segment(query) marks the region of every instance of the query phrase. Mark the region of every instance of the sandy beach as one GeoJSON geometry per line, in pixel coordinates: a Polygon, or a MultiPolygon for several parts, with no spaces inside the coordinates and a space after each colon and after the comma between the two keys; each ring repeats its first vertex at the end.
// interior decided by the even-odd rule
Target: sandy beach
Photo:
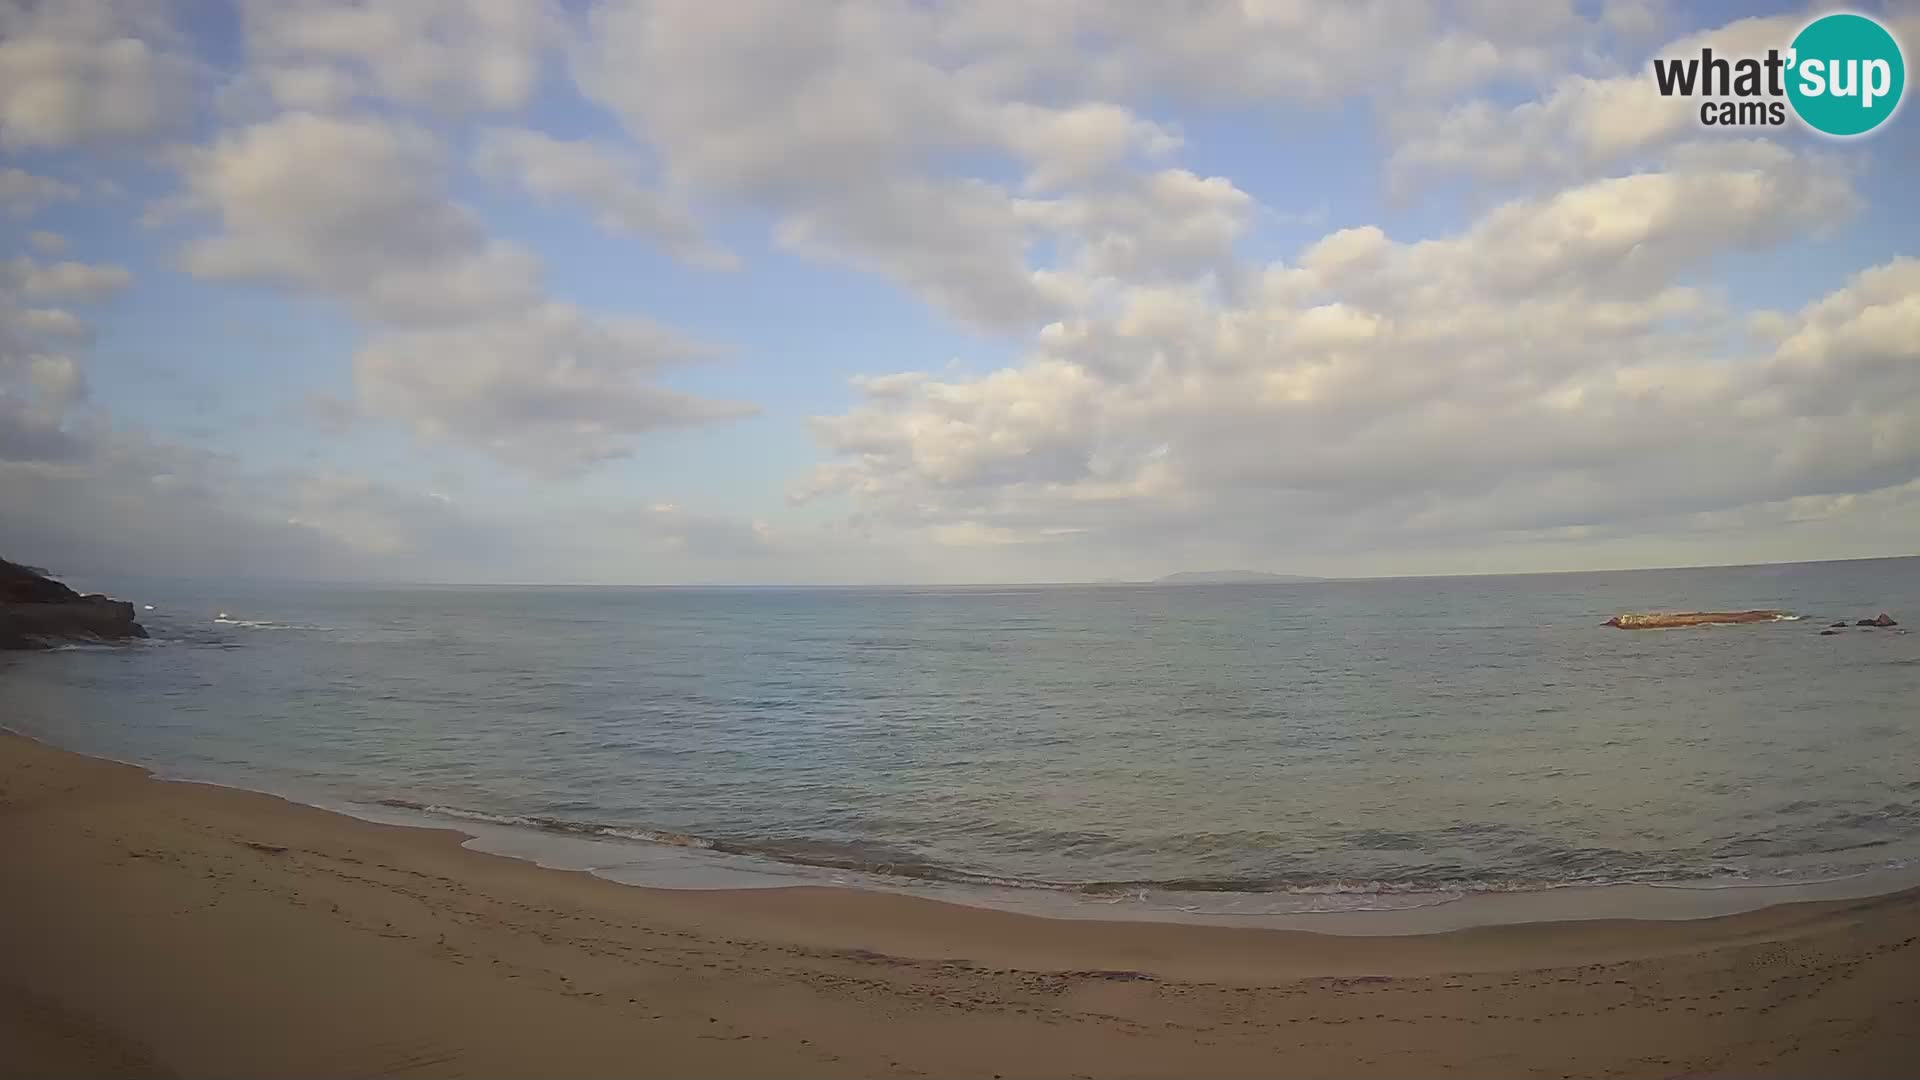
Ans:
{"type": "Polygon", "coordinates": [[[241,790],[152,780],[144,771],[0,734],[0,1073],[11,1076],[1090,1076],[1898,1076],[1912,1073],[1910,1033],[1920,1029],[1920,894],[1787,905],[1705,921],[1539,923],[1408,937],[1340,937],[1278,930],[1045,919],[882,894],[823,888],[696,892],[642,889],[463,849],[459,833],[379,825],[241,790]]]}

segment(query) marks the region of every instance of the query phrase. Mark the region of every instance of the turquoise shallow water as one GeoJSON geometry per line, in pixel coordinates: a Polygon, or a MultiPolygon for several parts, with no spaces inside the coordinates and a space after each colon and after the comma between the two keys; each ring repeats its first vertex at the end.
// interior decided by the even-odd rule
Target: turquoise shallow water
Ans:
{"type": "Polygon", "coordinates": [[[1822,638],[1824,624],[1886,611],[1920,625],[1920,559],[1705,570],[1244,586],[823,590],[367,588],[177,582],[74,582],[148,604],[153,644],[0,658],[1,723],[60,745],[152,765],[174,775],[448,812],[567,836],[687,845],[910,878],[994,882],[1112,895],[1141,889],[1369,898],[1623,882],[1775,883],[1904,865],[1920,854],[1920,635],[1868,630],[1822,638]],[[1779,607],[1807,615],[1798,622],[1630,634],[1597,625],[1616,610],[1779,607]]]}

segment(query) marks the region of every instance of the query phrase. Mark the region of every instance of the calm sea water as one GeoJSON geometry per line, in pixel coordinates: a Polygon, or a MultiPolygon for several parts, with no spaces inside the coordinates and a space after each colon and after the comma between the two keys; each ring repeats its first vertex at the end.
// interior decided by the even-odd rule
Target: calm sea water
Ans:
{"type": "Polygon", "coordinates": [[[1920,855],[1920,633],[1818,630],[1885,610],[1920,626],[1920,559],[1703,570],[1244,586],[813,590],[387,588],[80,581],[146,604],[155,642],[0,659],[0,723],[61,745],[152,765],[175,775],[447,812],[588,836],[717,847],[801,864],[1106,893],[1145,888],[1355,897],[1543,888],[1573,883],[1802,880],[1902,864],[1920,855]],[[1800,622],[1625,633],[1598,625],[1617,610],[1778,607],[1806,614],[1800,622]]]}

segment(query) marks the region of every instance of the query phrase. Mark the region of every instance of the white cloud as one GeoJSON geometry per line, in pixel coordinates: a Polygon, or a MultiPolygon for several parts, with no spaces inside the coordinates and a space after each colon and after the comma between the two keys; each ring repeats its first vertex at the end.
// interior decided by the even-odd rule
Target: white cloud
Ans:
{"type": "Polygon", "coordinates": [[[275,101],[284,108],[302,110],[327,111],[349,106],[358,94],[356,79],[343,70],[323,64],[290,63],[285,65],[265,67],[256,72],[275,101]]]}
{"type": "Polygon", "coordinates": [[[679,0],[610,0],[594,7],[575,67],[579,84],[659,156],[669,188],[697,192],[717,205],[747,206],[774,214],[777,238],[790,249],[883,275],[959,320],[997,331],[1029,331],[1099,297],[1088,276],[1119,268],[1156,281],[1193,268],[1155,267],[1152,250],[1126,250],[1151,223],[1101,229],[1100,215],[1180,208],[1164,202],[1141,205],[1141,191],[1180,175],[1242,201],[1191,212],[1185,246],[1216,249],[1241,230],[1251,203],[1226,180],[1198,180],[1167,164],[1184,140],[1177,128],[1142,114],[1141,103],[1227,103],[1269,110],[1348,97],[1391,102],[1404,93],[1464,89],[1492,79],[1543,80],[1571,55],[1570,34],[1598,25],[1563,4],[1470,4],[1443,12],[1423,3],[1118,5],[1079,0],[1034,7],[1000,0],[964,5],[786,4],[756,0],[718,7],[679,0]],[[1057,266],[1035,266],[1034,253],[1065,247],[1057,266]],[[1073,228],[1076,222],[1100,229],[1095,238],[1073,228]]]}
{"type": "Polygon", "coordinates": [[[927,302],[964,321],[997,330],[1029,327],[1064,310],[1067,300],[1049,274],[1032,269],[1028,263],[1029,237],[1018,205],[1005,188],[984,182],[896,178],[877,186],[853,187],[789,212],[777,230],[777,239],[784,248],[891,278],[927,302]]]}
{"type": "MultiPolygon", "coordinates": [[[[1622,71],[1601,75],[1576,72],[1563,76],[1544,96],[1507,107],[1482,98],[1440,107],[1418,100],[1397,110],[1391,120],[1400,137],[1387,167],[1394,182],[1404,190],[1429,173],[1461,172],[1498,181],[1589,177],[1674,141],[1701,135],[1695,99],[1661,96],[1652,75],[1651,57],[1695,57],[1706,44],[1727,55],[1757,54],[1786,44],[1804,20],[1795,15],[1742,19],[1709,31],[1694,33],[1652,50],[1622,71]]],[[[1645,20],[1630,7],[1614,5],[1602,18],[1645,29],[1645,20]]]]}
{"type": "Polygon", "coordinates": [[[84,338],[88,332],[86,325],[70,312],[61,309],[29,308],[10,311],[9,316],[25,335],[36,337],[59,338],[84,338]]]}
{"type": "Polygon", "coordinates": [[[186,174],[193,203],[218,220],[220,231],[196,241],[187,252],[187,267],[205,277],[267,281],[337,299],[362,315],[377,331],[355,360],[356,392],[365,410],[399,420],[429,437],[467,442],[518,464],[547,469],[577,467],[624,453],[630,437],[657,427],[739,415],[740,407],[695,399],[642,381],[663,363],[697,351],[656,327],[633,320],[599,319],[546,298],[537,258],[513,245],[489,238],[475,217],[446,196],[440,148],[424,131],[369,118],[294,112],[225,136],[187,161],[186,174]]]}
{"type": "MultiPolygon", "coordinates": [[[[37,401],[20,395],[0,384],[0,505],[49,507],[57,504],[43,498],[37,502],[22,498],[12,498],[5,484],[7,469],[12,465],[57,462],[73,459],[82,452],[82,445],[62,426],[63,404],[37,401]]],[[[17,519],[32,519],[35,515],[27,513],[0,514],[0,533],[17,519]]],[[[19,378],[6,360],[0,358],[0,375],[10,379],[19,378]]]]}
{"type": "Polygon", "coordinates": [[[38,508],[39,512],[0,514],[0,552],[61,572],[324,579],[481,582],[615,582],[841,580],[864,573],[909,579],[896,553],[877,550],[844,533],[776,528],[767,522],[641,499],[567,498],[472,499],[336,468],[261,469],[238,457],[197,450],[89,417],[66,420],[0,392],[0,506],[38,508]]]}
{"type": "Polygon", "coordinates": [[[659,428],[740,416],[751,409],[674,392],[648,381],[663,365],[696,357],[704,351],[657,326],[640,320],[591,319],[564,305],[551,305],[504,317],[477,317],[456,327],[392,333],[378,336],[355,357],[356,383],[366,409],[405,420],[426,436],[471,442],[502,458],[541,469],[564,470],[625,454],[631,436],[659,428]]]}
{"type": "Polygon", "coordinates": [[[0,168],[0,212],[16,218],[30,217],[51,203],[78,197],[80,191],[72,185],[51,177],[37,175],[18,168],[0,168]]]}
{"type": "Polygon", "coordinates": [[[24,255],[0,264],[0,415],[0,422],[11,425],[11,434],[0,435],[0,452],[60,454],[70,449],[62,428],[66,412],[88,396],[88,382],[81,361],[68,350],[87,344],[91,330],[76,314],[63,308],[40,306],[41,301],[98,302],[127,285],[132,276],[123,268],[70,262],[42,263],[24,255]]]}
{"type": "Polygon", "coordinates": [[[1044,14],[999,3],[950,9],[839,4],[801,8],[779,4],[609,3],[596,8],[578,70],[582,85],[660,155],[670,187],[774,212],[778,240],[792,250],[884,275],[958,319],[997,330],[1032,329],[1086,299],[1085,283],[1033,265],[1034,248],[1059,243],[1092,274],[1121,268],[1160,277],[1171,268],[1148,268],[1155,251],[1127,252],[1131,231],[1154,227],[1162,250],[1192,262],[1201,247],[1210,259],[1239,229],[1251,205],[1230,183],[1163,168],[1141,174],[1180,147],[1180,134],[1099,93],[1146,94],[1165,84],[1214,78],[1230,62],[1262,86],[1267,75],[1297,61],[1309,86],[1289,86],[1289,96],[1316,96],[1339,63],[1319,47],[1336,40],[1355,50],[1379,48],[1365,33],[1388,25],[1403,33],[1409,20],[1389,16],[1384,6],[1290,18],[1272,13],[1211,19],[1196,38],[1182,19],[1103,6],[1053,5],[1044,14]],[[1139,220],[1162,211],[1184,216],[1176,228],[1139,220]],[[1094,55],[1073,54],[1072,43],[1098,40],[1108,51],[1094,55]],[[1162,71],[1170,51],[1183,46],[1191,63],[1162,71]]]}
{"type": "Polygon", "coordinates": [[[52,4],[27,0],[0,0],[0,145],[12,149],[65,147],[85,142],[152,135],[182,123],[191,108],[194,74],[193,63],[175,50],[176,37],[165,23],[162,6],[133,0],[61,0],[52,4]]]}
{"type": "Polygon", "coordinates": [[[1655,37],[1662,31],[1668,20],[1667,0],[1605,0],[1602,6],[1601,24],[1608,30],[1630,41],[1646,40],[1655,37]]]}
{"type": "Polygon", "coordinates": [[[1441,288],[1464,267],[1481,284],[1506,292],[1526,291],[1573,281],[1604,292],[1653,288],[1680,269],[1695,266],[1718,252],[1763,247],[1810,229],[1839,223],[1861,207],[1847,177],[1773,143],[1717,145],[1702,153],[1680,155],[1669,171],[1640,173],[1590,182],[1544,198],[1518,200],[1492,210],[1459,238],[1413,244],[1386,266],[1357,256],[1337,267],[1321,266],[1325,251],[1310,252],[1303,263],[1332,285],[1357,292],[1441,288]]]}
{"type": "Polygon", "coordinates": [[[1859,422],[1847,434],[1870,440],[1879,451],[1893,451],[1897,460],[1902,448],[1920,439],[1920,416],[1901,408],[1920,400],[1920,366],[1913,363],[1920,338],[1920,259],[1906,257],[1860,272],[1843,287],[1794,314],[1775,317],[1774,389],[1787,396],[1782,410],[1825,417],[1851,417],[1859,422]]]}
{"type": "Polygon", "coordinates": [[[170,443],[90,417],[65,422],[0,395],[0,505],[40,507],[38,513],[0,514],[0,549],[61,572],[328,577],[366,577],[370,571],[427,578],[434,566],[457,573],[476,562],[498,561],[501,541],[485,527],[441,512],[442,506],[386,486],[336,473],[261,474],[231,458],[170,443]]]}
{"type": "Polygon", "coordinates": [[[26,381],[36,392],[38,399],[57,409],[69,406],[85,397],[87,393],[86,378],[77,360],[67,356],[41,354],[31,358],[26,371],[26,381]]]}
{"type": "Polygon", "coordinates": [[[18,291],[22,296],[38,299],[96,300],[126,287],[133,277],[124,267],[66,261],[51,263],[38,262],[27,256],[19,256],[0,266],[0,287],[18,291]]]}
{"type": "MultiPolygon", "coordinates": [[[[919,301],[1025,350],[987,375],[916,369],[859,380],[855,405],[812,426],[831,463],[795,484],[797,521],[841,515],[815,531],[643,500],[567,520],[676,567],[839,565],[870,577],[883,549],[936,553],[917,572],[1083,574],[1099,560],[1271,565],[1262,552],[1462,551],[1512,543],[1597,553],[1647,532],[1699,538],[1742,521],[1778,529],[1908,520],[1914,513],[1920,279],[1902,259],[1866,271],[1797,311],[1747,312],[1712,280],[1729,253],[1757,253],[1852,221],[1864,150],[1702,135],[1688,110],[1658,98],[1642,62],[1679,14],[1657,0],[1199,4],[890,4],[605,0],[588,7],[530,0],[247,0],[239,70],[229,73],[200,145],[172,152],[196,234],[181,264],[206,282],[256,282],[333,302],[359,321],[350,398],[310,395],[302,415],[325,433],[376,419],[531,470],[537,482],[629,453],[647,432],[750,413],[672,389],[671,366],[714,353],[649,320],[590,313],[553,294],[535,251],[489,227],[478,211],[505,196],[568,204],[693,266],[734,266],[693,211],[759,224],[786,250],[882,276],[919,301]],[[1303,151],[1268,175],[1217,175],[1212,108],[1289,150],[1300,115],[1334,105],[1368,110],[1393,142],[1387,178],[1412,194],[1431,176],[1464,178],[1473,219],[1427,236],[1365,224],[1348,191],[1311,217],[1278,214],[1256,195],[1295,188],[1321,164],[1303,151]],[[625,129],[612,138],[544,98],[547,64],[565,54],[582,90],[625,129]],[[1248,261],[1272,224],[1339,224],[1288,261],[1248,261]],[[463,204],[464,164],[498,186],[463,204]]],[[[148,500],[174,497],[242,534],[342,566],[538,544],[604,573],[635,564],[599,540],[480,516],[455,484],[417,492],[333,471],[267,477],[105,427],[84,411],[84,306],[129,284],[122,268],[63,261],[62,242],[21,227],[36,255],[0,260],[0,483],[26,499],[52,474],[92,477],[103,496],[73,520],[119,505],[185,531],[188,518],[148,500]]],[[[11,151],[147,138],[187,119],[201,72],[155,4],[0,0],[0,143],[11,151]]],[[[0,209],[20,219],[79,194],[79,183],[0,168],[0,209]]],[[[1761,19],[1679,39],[1651,53],[1778,44],[1793,20],[1761,19]]],[[[58,170],[97,185],[80,159],[58,170]]]]}
{"type": "Polygon", "coordinates": [[[88,396],[88,382],[81,361],[67,350],[87,344],[91,330],[78,316],[63,308],[38,306],[39,301],[54,300],[84,303],[100,301],[128,284],[132,277],[124,268],[70,262],[40,263],[24,255],[0,264],[0,407],[15,430],[6,439],[17,451],[29,446],[48,453],[63,452],[67,446],[61,427],[65,413],[88,396]]]}
{"type": "Polygon", "coordinates": [[[363,0],[246,0],[242,7],[251,59],[261,78],[280,102],[288,107],[322,109],[340,105],[363,93],[453,112],[516,109],[525,103],[538,85],[545,57],[565,40],[565,23],[558,5],[544,0],[408,0],[404,4],[363,0]]]}
{"type": "Polygon", "coordinates": [[[475,217],[447,200],[441,187],[439,146],[425,131],[366,118],[341,118],[293,111],[271,121],[225,134],[209,148],[191,154],[184,169],[189,195],[197,206],[218,218],[222,231],[194,242],[187,252],[186,267],[203,277],[263,280],[335,296],[376,321],[434,321],[502,307],[525,307],[539,299],[537,264],[528,253],[488,240],[475,217]]]}
{"type": "Polygon", "coordinates": [[[590,208],[604,227],[649,239],[671,254],[690,263],[712,269],[730,269],[738,266],[738,259],[707,244],[689,212],[673,198],[636,181],[643,168],[634,156],[597,142],[558,139],[526,129],[496,129],[486,133],[475,155],[476,168],[485,176],[518,185],[542,199],[574,199],[590,208]]]}
{"type": "Polygon", "coordinates": [[[1207,273],[1230,277],[1234,246],[1258,211],[1253,199],[1224,177],[1204,178],[1182,169],[1167,169],[1142,177],[1119,188],[1043,202],[1033,200],[1018,207],[1019,217],[1078,244],[1074,269],[1087,276],[1139,283],[1187,279],[1207,273]]]}
{"type": "Polygon", "coordinates": [[[1096,179],[1135,155],[1151,158],[1163,157],[1181,145],[1177,135],[1119,105],[1108,103],[1086,103],[1060,108],[1047,108],[1024,103],[1009,103],[999,110],[998,124],[1005,128],[999,139],[1015,157],[1031,164],[1024,184],[1031,191],[1047,191],[1096,179]]]}
{"type": "Polygon", "coordinates": [[[1401,244],[1373,226],[1340,230],[1307,247],[1296,264],[1247,273],[1238,298],[1180,281],[1121,289],[1114,305],[1047,327],[1024,363],[973,379],[909,372],[862,381],[862,404],[814,427],[836,461],[794,487],[802,501],[844,495],[860,513],[939,542],[1089,552],[1145,552],[1198,544],[1238,562],[1277,545],[1323,558],[1415,542],[1437,549],[1499,534],[1553,535],[1794,498],[1872,490],[1909,479],[1920,462],[1920,280],[1904,260],[1872,271],[1796,316],[1772,315],[1773,353],[1727,353],[1736,318],[1717,295],[1683,284],[1689,272],[1732,250],[1757,250],[1845,219],[1859,204],[1845,178],[1776,145],[1746,144],[1673,154],[1671,170],[1613,177],[1497,207],[1454,236],[1401,244]]]}

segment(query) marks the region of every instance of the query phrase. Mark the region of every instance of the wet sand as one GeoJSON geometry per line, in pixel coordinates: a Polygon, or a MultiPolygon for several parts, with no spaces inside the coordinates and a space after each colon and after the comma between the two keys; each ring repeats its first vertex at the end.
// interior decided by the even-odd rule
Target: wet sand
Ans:
{"type": "Polygon", "coordinates": [[[465,849],[457,832],[380,825],[246,791],[151,780],[143,771],[0,736],[0,1075],[363,1076],[1523,1076],[1911,1076],[1910,1033],[1920,1029],[1920,892],[1786,905],[1708,920],[1533,923],[1414,936],[1336,936],[1284,930],[1050,919],[830,887],[684,892],[633,887],[465,849]]]}

